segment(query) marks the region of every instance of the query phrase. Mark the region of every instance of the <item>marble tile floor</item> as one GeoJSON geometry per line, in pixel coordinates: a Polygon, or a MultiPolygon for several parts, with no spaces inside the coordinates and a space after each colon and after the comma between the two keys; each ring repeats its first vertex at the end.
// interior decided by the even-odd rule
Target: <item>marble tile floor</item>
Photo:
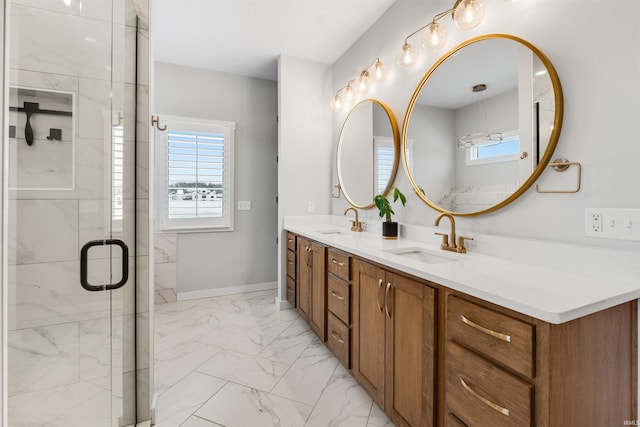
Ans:
{"type": "Polygon", "coordinates": [[[276,290],[162,304],[155,307],[155,384],[157,396],[156,427],[273,427],[326,427],[330,426],[369,427],[394,426],[391,422],[348,372],[319,340],[294,310],[277,311],[274,305],[276,290]]]}

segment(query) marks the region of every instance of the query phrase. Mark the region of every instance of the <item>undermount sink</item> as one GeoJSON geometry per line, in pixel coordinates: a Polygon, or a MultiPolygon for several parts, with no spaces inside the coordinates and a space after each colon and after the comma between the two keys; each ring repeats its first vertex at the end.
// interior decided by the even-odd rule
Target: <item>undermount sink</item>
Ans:
{"type": "Polygon", "coordinates": [[[438,264],[458,261],[458,259],[452,256],[447,256],[446,254],[434,251],[429,249],[417,247],[409,247],[405,248],[389,249],[384,252],[404,257],[408,259],[414,260],[428,264],[438,264]]]}
{"type": "Polygon", "coordinates": [[[328,229],[324,230],[316,230],[316,233],[326,235],[350,235],[350,233],[346,231],[337,229],[328,229]]]}

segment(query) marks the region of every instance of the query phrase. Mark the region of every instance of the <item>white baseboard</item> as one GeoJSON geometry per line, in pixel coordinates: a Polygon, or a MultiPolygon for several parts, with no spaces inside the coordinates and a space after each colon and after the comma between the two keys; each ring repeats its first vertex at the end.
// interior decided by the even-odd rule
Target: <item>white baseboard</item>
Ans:
{"type": "Polygon", "coordinates": [[[280,300],[277,295],[275,299],[276,307],[279,310],[284,310],[293,308],[291,304],[286,300],[280,300]]]}
{"type": "Polygon", "coordinates": [[[235,286],[194,291],[184,292],[177,292],[177,300],[181,301],[197,299],[235,294],[277,289],[277,282],[270,282],[235,286]]]}

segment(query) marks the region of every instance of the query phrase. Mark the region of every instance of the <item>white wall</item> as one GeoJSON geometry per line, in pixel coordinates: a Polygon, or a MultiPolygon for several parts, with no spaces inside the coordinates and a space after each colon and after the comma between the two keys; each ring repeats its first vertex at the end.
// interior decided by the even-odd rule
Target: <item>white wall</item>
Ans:
{"type": "Polygon", "coordinates": [[[278,174],[278,186],[279,202],[278,207],[279,257],[278,282],[280,283],[278,299],[283,307],[287,304],[281,301],[286,300],[285,265],[285,251],[283,227],[283,216],[288,215],[300,215],[309,213],[309,201],[314,204],[314,214],[328,214],[330,210],[331,169],[327,166],[334,161],[335,150],[331,151],[331,111],[328,103],[331,98],[331,68],[327,65],[307,60],[281,55],[278,64],[278,153],[279,157],[278,174]]]}
{"type": "MultiPolygon", "coordinates": [[[[529,41],[549,57],[558,72],[564,92],[564,122],[555,156],[581,162],[583,166],[583,188],[579,193],[571,195],[539,194],[532,188],[512,204],[494,213],[474,218],[459,218],[459,229],[467,233],[479,232],[498,235],[558,241],[606,247],[640,250],[640,243],[584,237],[584,208],[589,207],[615,207],[640,208],[640,128],[637,123],[640,106],[640,30],[636,20],[640,14],[640,2],[633,0],[564,0],[512,1],[487,0],[486,17],[478,28],[464,32],[456,29],[449,17],[442,20],[449,30],[449,41],[446,50],[471,37],[491,33],[509,33],[529,41]]],[[[380,99],[391,107],[401,124],[415,86],[439,55],[427,55],[421,49],[422,57],[415,70],[404,70],[395,65],[395,56],[405,37],[431,19],[434,14],[450,7],[451,1],[438,0],[430,4],[406,0],[399,0],[333,65],[334,91],[341,87],[377,57],[389,66],[390,77],[367,96],[380,99]]],[[[437,212],[422,203],[411,193],[406,209],[398,209],[397,219],[402,222],[432,225],[437,212]]],[[[538,182],[546,188],[566,185],[567,173],[562,176],[548,167],[538,182]]],[[[346,113],[335,113],[333,117],[334,152],[340,125],[346,113]]],[[[404,173],[400,172],[397,183],[404,192],[413,193],[404,173]]],[[[333,202],[332,213],[341,214],[345,206],[344,200],[333,202]]],[[[367,211],[364,216],[376,218],[375,211],[367,211]]],[[[414,44],[421,44],[418,35],[414,44]]]]}
{"type": "Polygon", "coordinates": [[[272,81],[241,76],[165,63],[155,62],[155,114],[166,114],[236,122],[234,172],[234,197],[236,201],[252,201],[251,211],[235,211],[234,232],[194,233],[178,234],[176,263],[178,297],[202,296],[233,292],[233,288],[248,290],[275,286],[277,274],[276,262],[277,210],[276,201],[277,179],[277,84],[272,81]]]}

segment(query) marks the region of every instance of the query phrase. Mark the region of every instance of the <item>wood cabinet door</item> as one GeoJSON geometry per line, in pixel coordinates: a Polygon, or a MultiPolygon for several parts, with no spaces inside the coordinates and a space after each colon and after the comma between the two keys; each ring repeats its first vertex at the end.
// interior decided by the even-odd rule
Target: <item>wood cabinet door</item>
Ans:
{"type": "Polygon", "coordinates": [[[326,246],[312,242],[310,256],[310,300],[311,298],[309,317],[309,324],[311,328],[324,343],[326,340],[327,308],[327,291],[326,268],[326,246]]]}
{"type": "Polygon", "coordinates": [[[307,323],[309,318],[310,294],[310,280],[311,273],[309,264],[311,247],[309,241],[303,238],[299,237],[297,239],[297,272],[296,285],[297,289],[296,293],[297,303],[297,310],[307,323]]]}
{"type": "Polygon", "coordinates": [[[385,337],[385,317],[383,305],[385,276],[385,270],[357,259],[354,264],[352,304],[353,327],[352,356],[352,374],[372,397],[380,407],[384,407],[385,337]]]}
{"type": "Polygon", "coordinates": [[[436,290],[424,284],[406,277],[387,272],[385,287],[386,340],[385,409],[396,425],[419,426],[433,426],[435,422],[435,395],[436,321],[435,314],[436,290]]]}

